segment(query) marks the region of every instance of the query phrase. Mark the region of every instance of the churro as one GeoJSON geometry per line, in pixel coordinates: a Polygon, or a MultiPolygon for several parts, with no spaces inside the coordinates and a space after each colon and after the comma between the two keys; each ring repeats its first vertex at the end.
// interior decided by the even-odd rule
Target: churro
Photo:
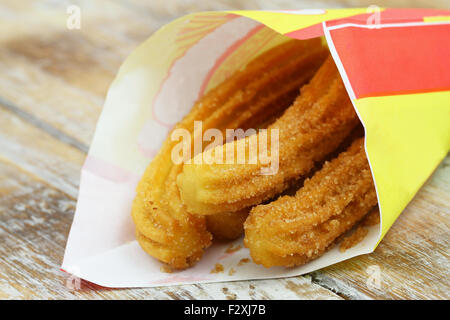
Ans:
{"type": "Polygon", "coordinates": [[[376,193],[364,148],[364,138],[359,138],[348,149],[333,160],[324,164],[321,170],[317,171],[312,178],[305,181],[303,187],[298,190],[295,196],[284,196],[266,205],[259,205],[253,208],[245,224],[245,236],[244,243],[249,249],[254,262],[268,267],[275,266],[293,266],[303,264],[321,255],[334,244],[337,238],[350,229],[368,213],[377,203],[376,193]]]}

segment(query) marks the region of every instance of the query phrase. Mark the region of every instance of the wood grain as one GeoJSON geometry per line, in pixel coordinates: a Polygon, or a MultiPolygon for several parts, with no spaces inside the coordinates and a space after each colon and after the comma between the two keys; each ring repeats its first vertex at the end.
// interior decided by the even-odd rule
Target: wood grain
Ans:
{"type": "Polygon", "coordinates": [[[11,163],[0,161],[0,210],[1,214],[0,229],[0,299],[152,299],[320,299],[340,299],[340,297],[320,286],[312,283],[310,278],[300,277],[284,280],[250,281],[196,285],[188,285],[160,288],[136,289],[113,289],[103,288],[82,280],[79,290],[71,290],[65,284],[70,283],[70,277],[59,269],[75,206],[75,200],[41,180],[38,180],[11,163]]]}
{"type": "Polygon", "coordinates": [[[0,145],[2,150],[0,164],[0,244],[1,267],[0,278],[0,298],[17,299],[64,298],[155,299],[179,299],[184,298],[207,299],[276,299],[274,288],[281,290],[282,294],[279,298],[290,299],[339,299],[340,297],[320,286],[312,283],[310,278],[299,277],[281,281],[273,280],[223,284],[188,285],[161,289],[145,289],[111,290],[83,281],[79,290],[71,291],[65,286],[70,277],[59,270],[76,203],[79,173],[85,154],[79,150],[60,141],[56,138],[22,119],[0,105],[0,145]]]}
{"type": "MultiPolygon", "coordinates": [[[[311,2],[307,1],[272,1],[264,0],[236,1],[190,1],[169,0],[163,1],[123,0],[115,2],[100,0],[95,1],[7,0],[0,3],[0,12],[3,18],[0,32],[0,299],[275,299],[415,299],[448,299],[450,295],[449,270],[449,245],[450,181],[449,156],[443,163],[396,222],[376,251],[372,254],[352,259],[305,276],[278,280],[248,281],[142,289],[107,289],[82,281],[80,289],[75,291],[65,287],[69,276],[59,270],[75,206],[79,183],[79,173],[89,146],[107,89],[122,61],[138,44],[164,23],[189,12],[212,10],[251,9],[297,9],[301,7],[365,6],[368,1],[357,3],[351,0],[311,2]],[[66,29],[67,7],[71,4],[80,5],[83,25],[79,31],[66,29]],[[367,281],[374,266],[380,269],[380,287],[369,286],[367,281]]],[[[444,0],[434,2],[398,0],[388,6],[450,7],[444,0]]]]}

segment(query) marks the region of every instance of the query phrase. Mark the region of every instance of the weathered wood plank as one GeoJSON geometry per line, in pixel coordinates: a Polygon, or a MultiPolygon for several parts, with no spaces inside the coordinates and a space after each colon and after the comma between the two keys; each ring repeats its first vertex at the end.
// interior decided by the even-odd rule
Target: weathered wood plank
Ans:
{"type": "MultiPolygon", "coordinates": [[[[339,264],[313,274],[311,284],[308,276],[281,280],[249,281],[221,284],[182,286],[160,289],[143,289],[123,290],[105,289],[83,282],[80,291],[72,292],[63,286],[67,276],[58,270],[72,217],[78,185],[79,172],[98,117],[106,90],[119,65],[129,52],[161,24],[188,12],[216,9],[248,9],[252,2],[229,1],[212,4],[208,0],[194,3],[171,0],[158,3],[138,0],[126,0],[116,3],[98,1],[58,1],[4,1],[0,6],[4,28],[0,28],[0,96],[6,106],[0,107],[0,157],[8,160],[0,163],[0,235],[1,239],[0,298],[141,298],[154,299],[201,298],[257,298],[339,298],[324,287],[334,290],[341,296],[348,298],[448,298],[450,290],[448,279],[448,243],[449,184],[448,158],[395,224],[375,253],[339,264]],[[66,7],[74,2],[82,9],[82,30],[68,30],[65,26],[67,16],[66,7]],[[369,288],[366,284],[369,273],[367,268],[375,265],[381,268],[381,289],[369,288]]],[[[253,8],[278,8],[281,4],[270,1],[255,1],[253,8]]],[[[283,4],[282,9],[299,8],[297,4],[283,4]]],[[[436,2],[436,7],[450,6],[436,2]]]]}
{"type": "Polygon", "coordinates": [[[85,153],[76,148],[65,143],[52,136],[48,133],[20,118],[5,108],[0,103],[0,158],[4,158],[10,161],[56,188],[75,198],[78,193],[80,171],[85,157],[85,153]]]}
{"type": "Polygon", "coordinates": [[[18,298],[22,299],[39,298],[85,298],[126,299],[132,298],[159,299],[178,299],[191,297],[196,299],[257,298],[275,298],[275,292],[270,289],[277,287],[282,292],[279,298],[291,299],[306,298],[328,299],[339,298],[328,290],[314,284],[308,278],[300,277],[279,282],[277,280],[191,286],[190,285],[161,289],[139,289],[121,290],[105,289],[83,281],[80,290],[72,292],[64,286],[68,275],[59,271],[66,241],[75,208],[80,169],[85,156],[83,152],[62,142],[17,116],[0,105],[0,244],[0,266],[3,273],[0,277],[0,298],[18,298]],[[285,291],[280,289],[286,287],[285,291]]]}
{"type": "Polygon", "coordinates": [[[286,280],[251,281],[197,285],[189,285],[161,288],[137,289],[107,289],[82,281],[79,289],[73,291],[65,286],[70,277],[59,269],[75,206],[75,200],[58,190],[22,171],[11,163],[0,161],[0,244],[0,299],[170,299],[334,299],[340,299],[338,296],[316,284],[312,283],[309,278],[299,277],[286,280]]]}
{"type": "Polygon", "coordinates": [[[76,1],[72,2],[36,1],[24,1],[19,4],[8,1],[0,5],[0,11],[3,17],[0,32],[0,96],[3,100],[39,120],[48,124],[85,145],[89,145],[101,110],[106,92],[120,65],[126,57],[138,44],[144,40],[164,22],[158,18],[149,14],[145,15],[127,7],[110,1],[76,1]],[[70,30],[66,27],[66,21],[69,16],[65,10],[72,4],[78,5],[81,11],[81,28],[70,30]]]}
{"type": "Polygon", "coordinates": [[[325,8],[348,7],[367,7],[375,4],[381,7],[408,8],[450,8],[450,4],[445,0],[436,0],[432,1],[426,0],[379,0],[375,1],[369,0],[359,0],[356,2],[353,0],[331,0],[309,1],[302,1],[294,0],[288,1],[266,0],[248,0],[244,1],[238,0],[213,1],[207,0],[185,1],[175,0],[166,0],[162,3],[156,1],[136,0],[126,0],[125,2],[146,13],[155,13],[161,17],[169,17],[179,16],[193,12],[215,10],[291,10],[309,8],[325,8]]]}

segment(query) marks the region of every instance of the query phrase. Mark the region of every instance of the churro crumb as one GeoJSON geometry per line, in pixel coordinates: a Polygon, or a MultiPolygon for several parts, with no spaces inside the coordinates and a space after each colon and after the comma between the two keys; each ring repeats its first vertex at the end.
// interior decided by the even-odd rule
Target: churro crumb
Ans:
{"type": "Polygon", "coordinates": [[[352,248],[353,247],[362,241],[368,233],[368,229],[362,226],[359,226],[352,234],[344,238],[339,248],[340,252],[344,252],[348,249],[352,248]]]}
{"type": "Polygon", "coordinates": [[[229,276],[231,276],[237,271],[233,268],[230,268],[229,272],[228,273],[229,276]]]}
{"type": "Polygon", "coordinates": [[[169,266],[167,265],[163,265],[160,267],[160,271],[166,273],[173,273],[173,269],[169,266]]]}
{"type": "Polygon", "coordinates": [[[242,247],[243,246],[239,245],[234,246],[232,243],[226,250],[225,252],[228,253],[233,253],[241,249],[242,247]]]}
{"type": "Polygon", "coordinates": [[[224,268],[222,264],[216,263],[214,267],[210,272],[211,273],[220,273],[224,271],[224,268]]]}
{"type": "Polygon", "coordinates": [[[240,260],[238,264],[238,266],[241,266],[249,262],[250,260],[248,258],[244,258],[240,260]]]}

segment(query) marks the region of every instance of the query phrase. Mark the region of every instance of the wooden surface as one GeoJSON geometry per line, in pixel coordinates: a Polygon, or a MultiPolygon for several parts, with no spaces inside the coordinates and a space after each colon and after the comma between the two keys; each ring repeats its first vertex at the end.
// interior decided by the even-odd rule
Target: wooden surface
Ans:
{"type": "MultiPolygon", "coordinates": [[[[0,299],[275,299],[450,299],[449,270],[450,157],[447,157],[400,217],[373,254],[355,258],[304,276],[278,280],[250,281],[144,289],[104,289],[83,281],[79,290],[70,290],[68,275],[59,270],[76,203],[80,170],[90,143],[108,86],[126,56],[162,24],[189,12],[220,9],[281,8],[355,6],[366,6],[373,1],[323,1],[319,2],[297,1],[242,1],[147,1],[141,0],[97,1],[23,1],[3,0],[0,5],[0,183],[0,299]],[[66,29],[67,8],[71,4],[77,4],[81,9],[81,30],[66,29]],[[371,282],[375,274],[380,282],[371,282]]],[[[447,1],[405,1],[390,1],[390,6],[450,7],[447,1]]],[[[386,5],[386,1],[378,1],[378,5],[386,5]]]]}

